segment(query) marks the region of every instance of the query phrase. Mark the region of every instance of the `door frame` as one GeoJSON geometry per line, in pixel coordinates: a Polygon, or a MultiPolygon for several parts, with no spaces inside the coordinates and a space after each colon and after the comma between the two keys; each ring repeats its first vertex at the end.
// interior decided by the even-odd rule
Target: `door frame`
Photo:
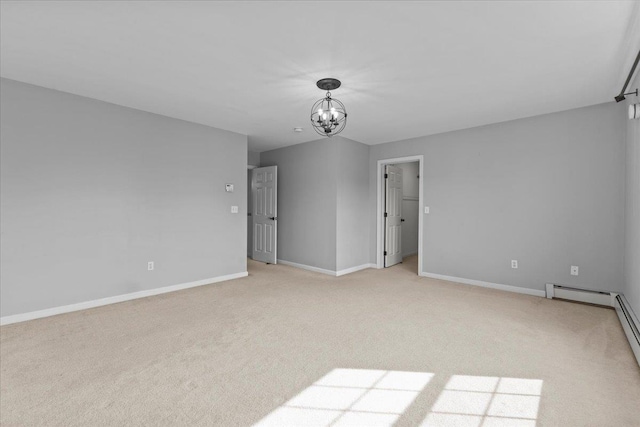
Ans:
{"type": "Polygon", "coordinates": [[[252,173],[251,171],[259,166],[255,165],[247,164],[247,198],[248,202],[247,207],[247,258],[252,259],[253,253],[252,254],[253,248],[253,200],[252,177],[252,173]]]}
{"type": "Polygon", "coordinates": [[[424,155],[409,156],[396,158],[382,159],[377,161],[376,176],[377,186],[376,231],[377,229],[376,256],[376,265],[378,269],[384,268],[384,201],[385,194],[384,175],[384,166],[388,164],[395,164],[419,162],[419,199],[418,203],[419,207],[418,226],[418,270],[417,274],[421,275],[423,271],[423,260],[422,256],[423,250],[423,230],[424,208],[423,186],[424,174],[424,155]]]}

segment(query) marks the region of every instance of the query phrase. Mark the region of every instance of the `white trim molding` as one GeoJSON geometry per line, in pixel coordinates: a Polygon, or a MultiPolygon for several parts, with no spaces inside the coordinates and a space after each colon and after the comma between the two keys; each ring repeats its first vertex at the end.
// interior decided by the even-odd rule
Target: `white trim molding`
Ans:
{"type": "Polygon", "coordinates": [[[529,288],[519,287],[511,285],[500,284],[477,280],[462,278],[431,273],[423,272],[419,276],[442,280],[464,284],[499,290],[523,294],[541,297],[545,297],[547,293],[543,290],[538,290],[529,288]]]}
{"type": "Polygon", "coordinates": [[[20,322],[88,309],[127,301],[181,290],[230,280],[248,276],[248,272],[242,272],[180,284],[146,290],[88,301],[62,306],[56,307],[25,313],[0,317],[0,325],[7,325],[20,322]]]}
{"type": "Polygon", "coordinates": [[[278,258],[277,263],[280,264],[285,265],[314,272],[328,275],[335,276],[335,271],[307,265],[297,263],[285,260],[279,259],[278,258]]]}
{"type": "Polygon", "coordinates": [[[335,276],[340,276],[348,274],[366,269],[370,268],[374,268],[377,266],[374,264],[369,263],[367,264],[362,264],[362,265],[336,271],[335,276]]]}
{"type": "Polygon", "coordinates": [[[281,264],[310,271],[337,277],[363,270],[369,268],[374,268],[377,266],[374,264],[365,264],[341,270],[335,271],[307,265],[293,262],[285,260],[278,259],[277,262],[281,264]]]}

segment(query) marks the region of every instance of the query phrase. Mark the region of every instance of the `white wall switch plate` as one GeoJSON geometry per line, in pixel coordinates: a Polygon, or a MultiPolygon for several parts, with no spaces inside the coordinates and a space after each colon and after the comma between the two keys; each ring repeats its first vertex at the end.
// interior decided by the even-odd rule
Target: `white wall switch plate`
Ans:
{"type": "Polygon", "coordinates": [[[571,270],[570,271],[571,275],[576,276],[580,275],[579,274],[579,267],[577,266],[571,266],[571,270]]]}
{"type": "Polygon", "coordinates": [[[150,271],[154,270],[154,262],[152,261],[150,262],[148,262],[148,271],[150,271]]]}
{"type": "Polygon", "coordinates": [[[517,269],[518,267],[518,261],[516,260],[511,260],[511,268],[513,269],[517,269]]]}
{"type": "Polygon", "coordinates": [[[225,184],[225,191],[228,192],[233,192],[234,190],[234,185],[232,184],[225,184]]]}
{"type": "Polygon", "coordinates": [[[231,206],[231,213],[238,213],[238,206],[231,206]]]}
{"type": "Polygon", "coordinates": [[[424,208],[424,212],[425,214],[429,214],[430,212],[430,208],[426,206],[424,208]]]}

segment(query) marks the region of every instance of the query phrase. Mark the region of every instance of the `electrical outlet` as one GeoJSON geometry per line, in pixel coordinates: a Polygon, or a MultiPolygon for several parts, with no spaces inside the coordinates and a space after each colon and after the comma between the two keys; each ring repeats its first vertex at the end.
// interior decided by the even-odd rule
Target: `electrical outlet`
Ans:
{"type": "Polygon", "coordinates": [[[148,262],[148,271],[150,271],[154,270],[154,262],[152,261],[150,262],[148,262]]]}
{"type": "Polygon", "coordinates": [[[579,274],[579,267],[577,266],[571,266],[570,274],[574,276],[578,276],[579,274]]]}
{"type": "Polygon", "coordinates": [[[429,214],[430,212],[430,208],[426,206],[424,208],[424,212],[425,214],[429,214]]]}
{"type": "Polygon", "coordinates": [[[517,269],[518,267],[518,261],[516,260],[511,260],[511,268],[513,269],[517,269]]]}
{"type": "Polygon", "coordinates": [[[231,206],[231,213],[238,213],[238,206],[231,206]]]}

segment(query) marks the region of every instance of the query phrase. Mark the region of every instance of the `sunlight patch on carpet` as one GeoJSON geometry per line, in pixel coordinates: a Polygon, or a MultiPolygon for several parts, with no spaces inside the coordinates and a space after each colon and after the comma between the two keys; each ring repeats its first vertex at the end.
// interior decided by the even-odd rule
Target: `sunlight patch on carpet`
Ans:
{"type": "Polygon", "coordinates": [[[424,421],[421,427],[498,427],[502,426],[517,427],[535,427],[537,418],[543,381],[538,379],[529,379],[455,375],[452,376],[424,421]]]}
{"type": "Polygon", "coordinates": [[[323,377],[265,417],[254,426],[260,427],[275,426],[364,426],[392,426],[430,381],[434,374],[421,372],[413,372],[357,369],[334,369],[323,377]]]}

